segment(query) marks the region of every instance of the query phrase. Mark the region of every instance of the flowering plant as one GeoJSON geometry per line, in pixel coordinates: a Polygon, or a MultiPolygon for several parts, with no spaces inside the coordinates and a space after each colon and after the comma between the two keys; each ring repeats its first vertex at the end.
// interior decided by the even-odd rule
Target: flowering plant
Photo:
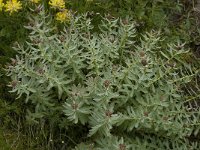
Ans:
{"type": "Polygon", "coordinates": [[[5,7],[5,11],[9,12],[11,14],[18,11],[18,10],[22,9],[22,5],[20,1],[16,0],[10,0],[6,1],[5,5],[3,2],[3,0],[0,0],[0,11],[2,11],[3,7],[5,7]]]}
{"type": "MultiPolygon", "coordinates": [[[[55,16],[55,17],[57,21],[62,23],[66,22],[69,23],[71,19],[72,15],[70,11],[69,10],[65,8],[65,1],[63,0],[50,0],[48,4],[50,5],[50,7],[57,10],[57,12],[55,16]]],[[[22,2],[18,0],[7,0],[5,4],[3,1],[4,0],[0,0],[0,11],[1,11],[5,9],[6,12],[9,12],[10,16],[11,15],[17,12],[22,9],[22,2]]],[[[37,4],[41,3],[41,0],[30,0],[31,3],[37,4]]],[[[36,10],[39,6],[36,5],[36,10]]],[[[40,5],[41,7],[41,4],[40,5]]]]}
{"type": "Polygon", "coordinates": [[[114,19],[107,16],[102,18],[102,22],[99,26],[100,33],[94,33],[91,21],[87,14],[77,16],[71,19],[71,23],[66,26],[64,30],[60,32],[54,29],[43,11],[40,14],[32,19],[26,28],[31,31],[29,38],[25,45],[16,44],[15,49],[18,53],[16,57],[8,67],[7,71],[12,80],[9,86],[12,88],[11,92],[16,92],[18,97],[24,97],[27,104],[29,101],[35,108],[29,108],[27,118],[30,123],[37,123],[41,120],[46,120],[56,116],[56,124],[71,130],[70,127],[79,126],[79,131],[85,132],[86,127],[87,129],[85,139],[79,142],[87,141],[76,145],[75,149],[90,149],[94,148],[101,149],[117,150],[134,149],[166,149],[170,147],[174,149],[182,149],[192,147],[198,149],[199,145],[191,144],[186,138],[193,134],[198,134],[199,131],[197,127],[199,123],[198,118],[200,114],[190,102],[195,101],[198,95],[194,92],[193,98],[184,96],[183,88],[188,83],[198,76],[199,70],[189,64],[182,63],[185,55],[190,55],[189,51],[185,50],[184,44],[179,41],[172,43],[166,43],[158,31],[147,32],[141,36],[136,29],[136,23],[132,18],[128,17],[124,19],[114,19]],[[173,141],[169,140],[173,137],[173,141]]]}

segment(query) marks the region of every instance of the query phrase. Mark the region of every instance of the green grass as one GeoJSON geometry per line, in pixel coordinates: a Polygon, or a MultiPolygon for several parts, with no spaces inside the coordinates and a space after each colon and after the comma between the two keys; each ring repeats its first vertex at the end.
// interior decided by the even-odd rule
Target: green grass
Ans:
{"type": "Polygon", "coordinates": [[[18,146],[19,142],[17,145],[17,136],[14,132],[6,131],[8,130],[4,131],[3,129],[0,129],[0,149],[3,150],[10,150],[10,149],[14,150],[14,149],[16,150],[19,145],[18,146]]]}

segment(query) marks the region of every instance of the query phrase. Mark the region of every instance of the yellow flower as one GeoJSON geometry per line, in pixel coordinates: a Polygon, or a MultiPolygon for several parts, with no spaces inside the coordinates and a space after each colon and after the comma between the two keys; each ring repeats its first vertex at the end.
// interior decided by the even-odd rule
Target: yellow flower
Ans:
{"type": "Polygon", "coordinates": [[[65,4],[64,0],[51,0],[49,1],[49,5],[51,5],[53,7],[61,9],[65,8],[65,4]]]}
{"type": "Polygon", "coordinates": [[[5,5],[5,6],[6,11],[10,12],[11,15],[13,12],[16,12],[22,8],[22,5],[20,1],[14,0],[8,0],[5,5]]]}
{"type": "Polygon", "coordinates": [[[36,4],[40,2],[42,0],[30,0],[31,2],[36,4]]]}
{"type": "Polygon", "coordinates": [[[56,20],[60,21],[61,22],[70,22],[71,18],[71,12],[70,14],[69,10],[65,9],[65,10],[57,13],[56,16],[56,20]]]}
{"type": "Polygon", "coordinates": [[[2,11],[2,9],[4,6],[3,0],[0,0],[0,11],[2,11]]]}

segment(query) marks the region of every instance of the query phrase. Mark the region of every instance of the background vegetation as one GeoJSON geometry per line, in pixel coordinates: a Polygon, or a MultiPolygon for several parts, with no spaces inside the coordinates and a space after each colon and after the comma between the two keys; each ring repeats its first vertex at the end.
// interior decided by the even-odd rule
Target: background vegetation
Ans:
{"type": "MultiPolygon", "coordinates": [[[[11,80],[6,76],[4,68],[6,68],[7,63],[13,63],[10,59],[15,57],[15,51],[11,48],[16,45],[16,41],[22,45],[27,39],[30,31],[23,27],[29,24],[29,17],[38,13],[37,11],[30,11],[30,8],[37,10],[39,4],[36,5],[26,1],[22,1],[23,5],[23,9],[18,12],[11,15],[5,12],[0,12],[0,95],[0,122],[1,126],[0,135],[0,144],[5,149],[65,149],[77,146],[77,149],[92,149],[93,146],[87,143],[78,145],[76,145],[87,140],[82,137],[86,137],[89,129],[86,126],[74,125],[69,128],[65,128],[61,125],[58,124],[60,118],[64,116],[48,116],[44,121],[37,124],[32,123],[28,117],[27,109],[34,109],[32,103],[25,103],[24,98],[25,97],[15,100],[16,95],[8,92],[11,89],[7,86],[11,80]],[[48,139],[52,136],[52,141],[48,139]]],[[[75,15],[88,12],[88,16],[92,18],[93,32],[100,32],[98,26],[101,21],[101,16],[107,15],[108,18],[113,19],[120,17],[124,19],[128,16],[131,16],[136,22],[136,26],[137,32],[141,34],[137,36],[138,40],[142,34],[153,30],[157,31],[160,30],[165,39],[162,46],[175,41],[179,41],[185,43],[185,49],[189,49],[191,53],[187,53],[181,57],[185,64],[190,64],[194,70],[199,68],[200,46],[200,33],[198,12],[195,8],[197,1],[192,1],[186,0],[178,1],[170,0],[166,1],[158,0],[117,0],[68,0],[66,3],[66,8],[71,10],[75,15]]],[[[190,107],[195,108],[195,111],[199,112],[199,89],[200,77],[198,75],[184,86],[182,90],[183,90],[187,99],[193,99],[192,103],[186,103],[190,107]]],[[[160,138],[154,133],[145,136],[140,132],[136,132],[137,137],[134,142],[139,145],[138,150],[146,141],[146,145],[160,145],[164,140],[169,147],[170,148],[176,147],[164,138],[160,138]]],[[[200,126],[196,126],[196,134],[192,133],[185,141],[178,141],[177,147],[184,149],[186,145],[186,149],[193,148],[198,148],[200,135],[199,134],[199,130],[200,126]]],[[[56,21],[52,20],[51,24],[57,28],[58,32],[63,29],[63,24],[56,21]]],[[[48,5],[48,1],[43,1],[46,10],[55,18],[55,10],[50,9],[48,5]]],[[[124,140],[113,138],[112,143],[118,144],[124,140]]],[[[109,143],[102,143],[106,141],[100,141],[100,145],[109,145],[109,143]]],[[[151,149],[156,149],[156,147],[152,146],[151,149]]],[[[160,150],[165,148],[160,146],[160,150]]]]}

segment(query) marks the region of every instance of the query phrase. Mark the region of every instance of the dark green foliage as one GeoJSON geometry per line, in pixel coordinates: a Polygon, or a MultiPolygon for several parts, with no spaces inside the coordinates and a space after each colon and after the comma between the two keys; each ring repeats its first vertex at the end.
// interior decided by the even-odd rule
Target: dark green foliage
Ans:
{"type": "Polygon", "coordinates": [[[175,1],[169,0],[170,1],[157,0],[159,1],[147,0],[134,0],[136,1],[128,0],[117,0],[119,1],[111,0],[94,0],[90,1],[84,0],[75,0],[71,1],[68,1],[69,7],[73,9],[74,10],[78,10],[78,12],[82,12],[93,11],[93,14],[100,13],[102,14],[107,13],[112,15],[115,17],[124,17],[128,14],[132,16],[135,19],[145,23],[145,27],[151,27],[149,28],[156,27],[154,28],[166,27],[168,24],[168,18],[174,10],[181,10],[181,4],[175,1]]]}

